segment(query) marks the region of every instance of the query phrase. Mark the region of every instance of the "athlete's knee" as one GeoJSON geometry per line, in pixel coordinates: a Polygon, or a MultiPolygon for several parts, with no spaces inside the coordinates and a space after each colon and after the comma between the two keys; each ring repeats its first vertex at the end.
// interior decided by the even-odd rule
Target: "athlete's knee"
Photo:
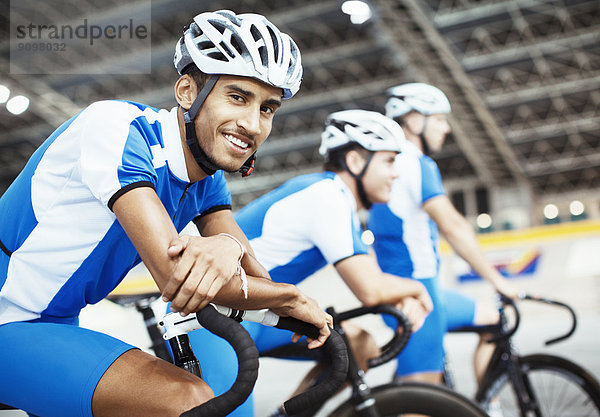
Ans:
{"type": "Polygon", "coordinates": [[[366,371],[368,368],[367,363],[368,359],[376,357],[380,355],[380,349],[372,335],[363,329],[350,323],[345,323],[343,326],[345,334],[348,338],[352,351],[358,362],[360,368],[366,371]]]}
{"type": "Polygon", "coordinates": [[[499,314],[496,308],[489,304],[478,303],[476,307],[474,321],[474,325],[489,325],[497,323],[499,320],[499,314]]]}
{"type": "Polygon", "coordinates": [[[196,378],[189,378],[170,384],[169,391],[171,395],[171,400],[165,400],[165,404],[171,404],[173,414],[178,416],[182,413],[206,402],[213,398],[214,394],[210,387],[203,381],[196,378]]]}

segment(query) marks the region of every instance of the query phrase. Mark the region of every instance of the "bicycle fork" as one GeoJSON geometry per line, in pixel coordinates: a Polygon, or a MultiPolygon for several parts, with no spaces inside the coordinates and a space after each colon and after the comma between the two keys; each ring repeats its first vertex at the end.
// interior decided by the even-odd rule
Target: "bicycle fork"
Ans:
{"type": "MultiPolygon", "coordinates": [[[[381,417],[376,406],[376,401],[371,394],[371,390],[368,385],[364,382],[364,373],[362,369],[360,369],[350,348],[348,354],[349,363],[348,370],[348,379],[352,387],[352,393],[351,400],[354,406],[356,413],[359,417],[381,417]]],[[[343,338],[347,346],[350,344],[345,333],[341,326],[336,326],[336,329],[343,338]]]]}
{"type": "Polygon", "coordinates": [[[510,355],[506,353],[503,353],[501,358],[504,363],[508,373],[515,396],[517,398],[520,411],[521,417],[530,417],[532,412],[534,417],[542,417],[542,414],[532,386],[531,385],[527,373],[522,370],[518,355],[510,355]]]}

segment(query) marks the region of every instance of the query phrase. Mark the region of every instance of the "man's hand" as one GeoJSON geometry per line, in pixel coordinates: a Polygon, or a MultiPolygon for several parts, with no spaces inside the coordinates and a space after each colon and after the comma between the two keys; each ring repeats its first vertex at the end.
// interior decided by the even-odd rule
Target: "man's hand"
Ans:
{"type": "Polygon", "coordinates": [[[420,329],[424,323],[425,320],[431,310],[426,310],[423,305],[421,301],[414,297],[407,297],[399,303],[394,306],[399,309],[407,316],[410,321],[412,325],[412,331],[413,333],[420,329]]]}
{"type": "MultiPolygon", "coordinates": [[[[293,307],[280,308],[276,309],[272,309],[275,313],[281,316],[289,316],[314,325],[319,328],[320,334],[318,339],[312,339],[307,337],[309,349],[320,347],[326,341],[330,334],[330,327],[333,327],[333,320],[332,316],[322,310],[314,300],[307,296],[303,296],[302,301],[298,303],[293,307]]],[[[303,335],[295,333],[291,339],[295,344],[303,335]]]]}
{"type": "Polygon", "coordinates": [[[519,299],[521,295],[522,291],[521,291],[511,282],[502,277],[495,280],[493,284],[497,292],[503,295],[512,299],[519,299]]]}
{"type": "Polygon", "coordinates": [[[421,289],[419,293],[416,298],[421,304],[423,309],[425,310],[427,314],[432,311],[433,311],[434,306],[430,296],[425,286],[421,283],[417,281],[416,282],[420,285],[421,289]]]}
{"type": "Polygon", "coordinates": [[[181,236],[171,242],[167,251],[168,256],[176,261],[176,265],[166,285],[162,290],[163,300],[171,302],[171,310],[177,312],[188,314],[198,311],[212,301],[221,288],[229,282],[236,274],[238,270],[238,260],[240,256],[240,248],[233,239],[223,236],[198,237],[194,236],[181,236]]]}

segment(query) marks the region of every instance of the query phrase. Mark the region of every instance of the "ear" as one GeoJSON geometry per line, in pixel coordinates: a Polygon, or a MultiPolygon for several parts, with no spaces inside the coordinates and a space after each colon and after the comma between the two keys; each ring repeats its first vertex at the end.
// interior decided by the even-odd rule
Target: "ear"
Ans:
{"type": "Polygon", "coordinates": [[[424,119],[425,119],[423,115],[417,112],[413,111],[404,117],[404,123],[410,132],[416,132],[417,136],[423,129],[424,119]]]}
{"type": "Polygon", "coordinates": [[[186,74],[179,78],[175,84],[174,88],[175,94],[176,99],[179,105],[186,110],[190,108],[194,101],[198,93],[197,86],[195,82],[191,76],[186,74]]]}
{"type": "Polygon", "coordinates": [[[355,175],[359,175],[364,167],[365,163],[365,159],[363,157],[359,152],[355,150],[350,150],[352,151],[347,152],[345,156],[345,161],[349,171],[355,175]]]}

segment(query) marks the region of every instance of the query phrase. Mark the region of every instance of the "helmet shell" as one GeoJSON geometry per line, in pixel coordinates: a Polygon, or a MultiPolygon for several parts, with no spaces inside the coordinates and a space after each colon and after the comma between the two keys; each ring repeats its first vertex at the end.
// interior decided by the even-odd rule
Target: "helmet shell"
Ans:
{"type": "Polygon", "coordinates": [[[345,110],[329,114],[325,123],[325,129],[322,134],[319,153],[326,158],[330,152],[353,142],[358,144],[365,149],[373,152],[380,151],[391,151],[400,153],[402,149],[402,144],[405,139],[403,131],[399,124],[390,118],[377,112],[362,110],[345,110]]]}
{"type": "Polygon", "coordinates": [[[180,76],[188,65],[195,64],[199,70],[207,74],[222,74],[255,78],[265,83],[283,89],[283,99],[290,98],[299,90],[303,74],[300,51],[292,39],[286,34],[282,32],[262,15],[248,13],[238,15],[228,9],[198,14],[176,45],[174,64],[180,76]]]}
{"type": "Polygon", "coordinates": [[[451,110],[450,103],[447,97],[439,88],[423,83],[407,83],[388,89],[387,93],[390,97],[386,104],[385,109],[387,117],[396,118],[402,116],[412,111],[416,111],[425,115],[438,114],[448,114],[451,110]]]}

